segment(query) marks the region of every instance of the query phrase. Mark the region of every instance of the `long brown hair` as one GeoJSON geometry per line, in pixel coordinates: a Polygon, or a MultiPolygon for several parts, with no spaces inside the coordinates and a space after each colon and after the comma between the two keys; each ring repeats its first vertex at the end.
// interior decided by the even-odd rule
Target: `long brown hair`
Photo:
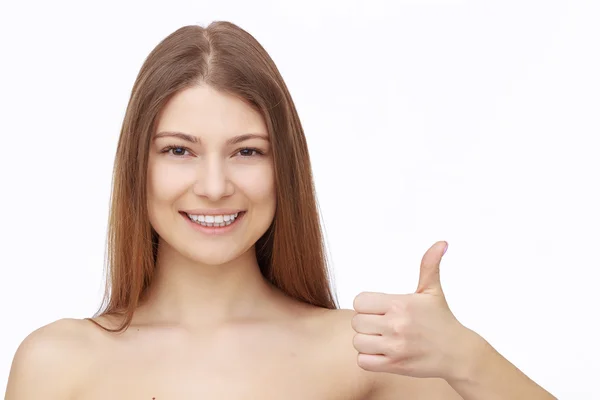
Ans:
{"type": "Polygon", "coordinates": [[[317,306],[332,309],[338,308],[330,280],[306,140],[295,106],[283,79],[270,56],[252,35],[231,22],[215,21],[205,28],[194,25],[181,27],[161,41],[150,53],[142,66],[134,84],[120,134],[115,160],[107,241],[107,274],[105,295],[97,315],[120,315],[124,317],[118,328],[105,330],[120,332],[129,326],[134,312],[153,280],[158,240],[158,236],[149,223],[146,199],[146,186],[149,146],[160,113],[168,100],[177,92],[200,82],[237,96],[256,109],[264,118],[271,138],[274,162],[276,195],[276,212],[271,226],[256,244],[256,253],[261,272],[270,282],[292,298],[317,306]]]}

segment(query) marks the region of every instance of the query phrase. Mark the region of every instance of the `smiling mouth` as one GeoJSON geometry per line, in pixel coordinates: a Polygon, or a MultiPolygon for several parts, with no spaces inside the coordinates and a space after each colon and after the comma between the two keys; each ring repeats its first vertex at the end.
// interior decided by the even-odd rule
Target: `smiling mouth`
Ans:
{"type": "Polygon", "coordinates": [[[229,226],[242,217],[246,212],[242,211],[234,214],[212,215],[194,215],[183,212],[181,213],[184,215],[192,222],[202,226],[209,227],[214,227],[216,228],[229,226]]]}

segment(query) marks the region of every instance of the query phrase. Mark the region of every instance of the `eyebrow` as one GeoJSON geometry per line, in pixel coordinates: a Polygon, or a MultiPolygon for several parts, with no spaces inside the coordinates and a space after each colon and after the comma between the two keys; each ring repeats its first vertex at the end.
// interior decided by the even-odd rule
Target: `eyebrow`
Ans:
{"type": "MultiPolygon", "coordinates": [[[[196,136],[195,136],[180,132],[168,131],[162,131],[154,134],[153,140],[163,137],[175,137],[187,141],[191,143],[199,143],[202,141],[196,136]]],[[[260,139],[265,141],[269,141],[268,135],[252,133],[247,133],[230,138],[227,142],[228,145],[236,144],[252,139],[260,139]]]]}

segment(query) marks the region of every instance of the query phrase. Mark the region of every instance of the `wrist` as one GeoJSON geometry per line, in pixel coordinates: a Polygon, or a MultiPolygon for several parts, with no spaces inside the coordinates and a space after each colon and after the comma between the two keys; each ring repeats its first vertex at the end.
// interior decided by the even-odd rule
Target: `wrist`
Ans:
{"type": "Polygon", "coordinates": [[[450,385],[459,384],[472,383],[477,379],[477,375],[484,367],[484,362],[490,353],[491,347],[485,339],[475,332],[465,327],[464,328],[464,334],[460,335],[455,347],[457,351],[450,373],[445,379],[450,385]]]}

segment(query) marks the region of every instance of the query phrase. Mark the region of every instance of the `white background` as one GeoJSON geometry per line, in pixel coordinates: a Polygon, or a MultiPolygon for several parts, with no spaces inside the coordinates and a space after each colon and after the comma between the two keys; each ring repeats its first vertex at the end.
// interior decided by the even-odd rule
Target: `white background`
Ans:
{"type": "Polygon", "coordinates": [[[3,339],[0,343],[0,388],[5,385],[14,351],[30,331],[62,317],[88,317],[96,310],[102,295],[104,248],[112,165],[120,127],[131,88],[144,58],[158,42],[180,26],[228,19],[255,35],[275,60],[294,97],[308,139],[339,300],[342,308],[351,308],[354,296],[363,290],[411,294],[416,288],[421,256],[436,240],[448,240],[450,247],[442,263],[442,282],[451,308],[462,323],[479,333],[524,372],[561,399],[599,399],[598,270],[600,266],[600,115],[600,5],[598,1],[368,1],[271,2],[267,1],[68,2],[64,1],[3,2],[0,8],[1,193],[0,198],[0,309],[3,339]]]}

